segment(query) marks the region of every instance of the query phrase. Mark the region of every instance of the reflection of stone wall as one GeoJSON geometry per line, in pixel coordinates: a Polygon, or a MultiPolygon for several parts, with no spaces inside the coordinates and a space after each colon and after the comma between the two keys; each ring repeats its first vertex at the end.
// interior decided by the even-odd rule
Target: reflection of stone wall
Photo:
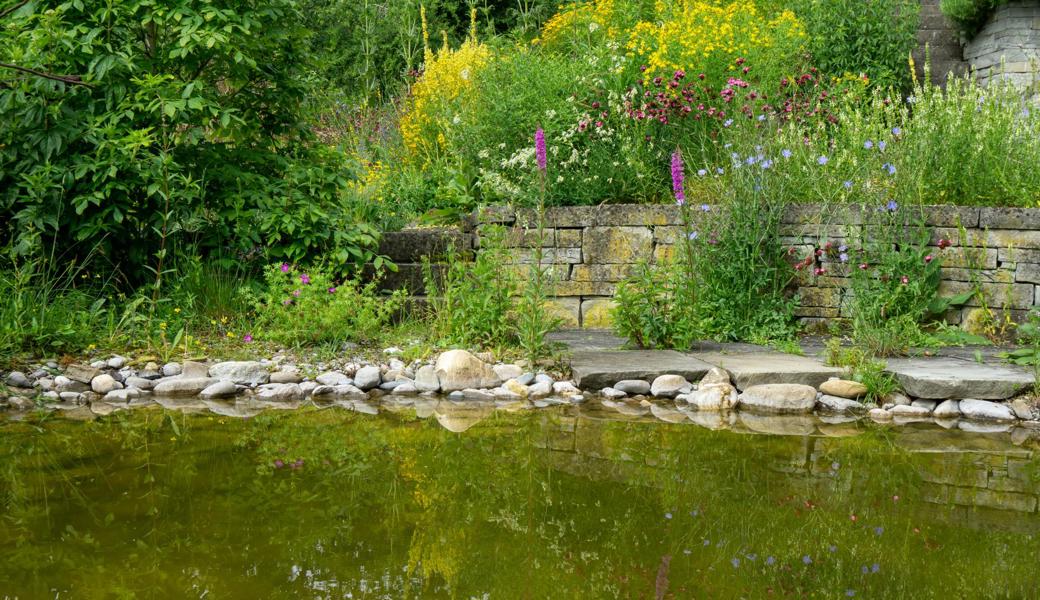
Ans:
{"type": "MultiPolygon", "coordinates": [[[[674,244],[681,237],[680,214],[676,207],[663,205],[606,205],[602,206],[553,208],[547,211],[546,260],[554,260],[558,309],[572,326],[599,327],[607,325],[616,283],[633,273],[640,261],[652,263],[673,255],[674,244]]],[[[972,289],[972,279],[978,280],[991,308],[1008,307],[1018,320],[1039,300],[1037,289],[1040,279],[1040,209],[983,208],[942,206],[927,208],[925,222],[933,228],[933,245],[941,238],[954,240],[954,247],[936,255],[945,255],[941,294],[953,295],[972,289]],[[966,248],[958,240],[958,223],[966,229],[970,243],[966,248]]],[[[796,205],[789,208],[782,227],[782,244],[795,247],[797,256],[805,256],[815,244],[831,241],[839,244],[863,228],[864,211],[831,207],[826,215],[815,205],[796,205]]],[[[805,321],[822,323],[844,316],[848,282],[840,264],[825,264],[831,271],[824,277],[803,279],[797,288],[802,300],[796,314],[805,321]]],[[[511,238],[520,263],[531,260],[533,214],[499,207],[485,211],[480,219],[481,224],[497,223],[515,228],[511,238]]],[[[979,302],[973,298],[967,307],[947,315],[954,324],[974,316],[979,302]]]]}
{"type": "Polygon", "coordinates": [[[964,46],[964,56],[978,76],[979,81],[984,84],[1002,76],[1020,87],[1026,88],[1040,84],[1038,72],[1040,68],[1040,0],[1014,0],[995,9],[988,21],[979,33],[964,46]]]}

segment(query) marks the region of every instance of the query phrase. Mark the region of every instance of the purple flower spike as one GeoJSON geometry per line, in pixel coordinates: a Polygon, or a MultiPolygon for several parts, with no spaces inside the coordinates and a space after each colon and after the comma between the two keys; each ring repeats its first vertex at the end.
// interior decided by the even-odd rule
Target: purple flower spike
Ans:
{"type": "Polygon", "coordinates": [[[545,172],[547,168],[546,143],[543,129],[539,127],[535,133],[535,144],[536,158],[538,167],[541,171],[545,172]]]}
{"type": "Polygon", "coordinates": [[[671,163],[671,171],[673,187],[673,191],[676,199],[677,205],[681,206],[685,203],[684,182],[684,169],[682,157],[680,152],[677,150],[672,154],[671,163]]]}

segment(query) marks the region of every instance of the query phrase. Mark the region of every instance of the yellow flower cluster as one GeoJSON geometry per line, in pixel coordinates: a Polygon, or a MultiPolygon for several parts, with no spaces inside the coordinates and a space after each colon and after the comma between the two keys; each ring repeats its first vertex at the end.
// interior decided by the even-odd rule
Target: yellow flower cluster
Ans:
{"type": "MultiPolygon", "coordinates": [[[[410,105],[400,124],[402,138],[411,159],[418,159],[425,164],[436,154],[445,149],[446,139],[444,132],[450,128],[452,118],[461,111],[466,100],[466,91],[471,87],[475,76],[491,57],[490,49],[476,40],[475,27],[471,27],[470,37],[457,49],[452,49],[445,43],[444,47],[434,53],[426,48],[424,70],[420,79],[412,86],[410,105]]],[[[424,41],[429,39],[423,21],[424,41]]]]}
{"type": "Polygon", "coordinates": [[[735,0],[731,2],[682,0],[656,0],[654,21],[643,21],[634,26],[626,47],[647,66],[647,77],[661,76],[668,77],[678,70],[694,72],[707,70],[706,65],[719,66],[731,71],[737,70],[735,58],[769,54],[771,49],[791,50],[800,47],[806,37],[805,28],[792,11],[785,10],[771,17],[760,12],[753,0],[735,0]]]}
{"type": "Polygon", "coordinates": [[[613,21],[615,10],[615,0],[595,0],[591,2],[575,2],[562,6],[557,13],[544,24],[540,37],[533,42],[548,47],[557,46],[579,34],[585,35],[599,31],[605,31],[608,38],[616,37],[617,29],[613,21]]]}
{"type": "Polygon", "coordinates": [[[358,179],[349,182],[348,187],[357,195],[375,203],[381,203],[384,199],[384,193],[387,177],[387,173],[381,162],[376,161],[371,163],[363,162],[363,171],[358,179]]]}

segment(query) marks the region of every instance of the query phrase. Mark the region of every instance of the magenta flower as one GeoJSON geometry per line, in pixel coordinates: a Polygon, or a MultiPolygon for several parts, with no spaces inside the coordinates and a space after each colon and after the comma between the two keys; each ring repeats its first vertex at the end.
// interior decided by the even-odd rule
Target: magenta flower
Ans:
{"type": "Polygon", "coordinates": [[[253,337],[249,332],[242,337],[243,342],[249,343],[253,341],[253,337]]]}
{"type": "Polygon", "coordinates": [[[301,283],[305,285],[310,284],[310,279],[309,275],[305,274],[300,274],[300,279],[301,283]]]}
{"type": "Polygon", "coordinates": [[[671,171],[673,187],[673,191],[676,199],[677,205],[681,206],[685,203],[683,161],[680,153],[677,149],[672,155],[671,164],[671,171]]]}
{"type": "Polygon", "coordinates": [[[288,263],[283,262],[280,267],[281,271],[284,273],[288,273],[290,269],[290,267],[288,263]]]}
{"type": "Polygon", "coordinates": [[[927,264],[933,261],[934,259],[933,255],[930,254],[924,257],[925,264],[926,263],[927,264]]]}
{"type": "Polygon", "coordinates": [[[336,287],[332,287],[328,288],[328,294],[332,294],[336,293],[336,287]]]}
{"type": "Polygon", "coordinates": [[[541,171],[545,172],[547,168],[546,143],[543,129],[540,126],[535,133],[535,144],[536,158],[538,167],[541,171]]]}
{"type": "Polygon", "coordinates": [[[299,297],[300,295],[300,291],[301,290],[297,289],[292,292],[292,293],[294,297],[299,297]]]}

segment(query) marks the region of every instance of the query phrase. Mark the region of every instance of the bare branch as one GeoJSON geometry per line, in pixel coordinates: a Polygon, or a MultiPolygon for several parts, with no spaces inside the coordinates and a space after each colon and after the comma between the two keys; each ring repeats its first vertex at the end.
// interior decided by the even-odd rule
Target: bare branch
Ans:
{"type": "Polygon", "coordinates": [[[71,85],[78,85],[93,89],[95,86],[87,82],[83,82],[79,76],[73,75],[60,75],[48,73],[20,66],[4,63],[0,63],[0,68],[6,68],[22,72],[46,79],[62,82],[71,85]]]}

